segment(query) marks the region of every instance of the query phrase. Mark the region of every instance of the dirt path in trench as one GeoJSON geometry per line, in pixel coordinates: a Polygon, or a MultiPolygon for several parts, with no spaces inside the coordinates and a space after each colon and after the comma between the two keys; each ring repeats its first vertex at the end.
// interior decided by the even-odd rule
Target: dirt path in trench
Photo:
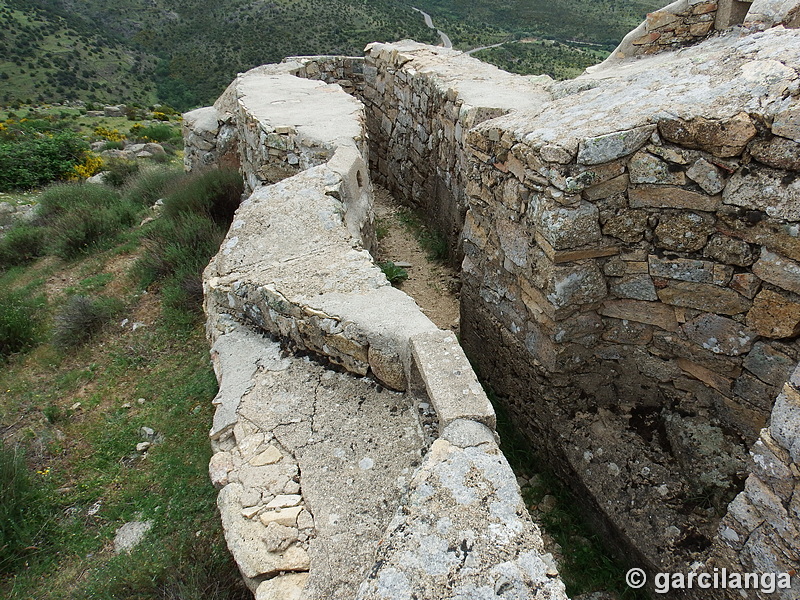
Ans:
{"type": "Polygon", "coordinates": [[[375,255],[378,262],[391,261],[408,272],[408,279],[397,286],[415,300],[424,314],[440,328],[458,333],[459,329],[459,295],[460,281],[458,273],[448,265],[430,258],[415,237],[413,229],[401,217],[409,212],[383,188],[375,186],[374,192],[375,200],[374,207],[378,229],[382,234],[375,255]]]}

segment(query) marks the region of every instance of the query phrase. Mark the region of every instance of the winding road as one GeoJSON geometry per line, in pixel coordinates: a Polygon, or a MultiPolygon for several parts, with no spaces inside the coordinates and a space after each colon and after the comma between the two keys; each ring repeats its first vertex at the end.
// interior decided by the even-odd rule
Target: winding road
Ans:
{"type": "Polygon", "coordinates": [[[425,21],[426,26],[430,28],[435,30],[440,37],[442,41],[442,45],[446,48],[452,48],[452,43],[448,35],[435,27],[432,20],[431,16],[427,13],[415,7],[412,7],[413,10],[420,13],[423,17],[425,21]]]}

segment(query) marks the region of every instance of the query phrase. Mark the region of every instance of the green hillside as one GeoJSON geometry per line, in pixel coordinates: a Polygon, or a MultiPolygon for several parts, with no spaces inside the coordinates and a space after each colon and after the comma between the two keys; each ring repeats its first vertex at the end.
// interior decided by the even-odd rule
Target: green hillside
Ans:
{"type": "Polygon", "coordinates": [[[0,0],[0,103],[7,105],[17,101],[28,103],[59,102],[78,99],[95,102],[118,102],[120,98],[133,102],[148,104],[155,101],[155,87],[152,81],[155,59],[102,35],[99,31],[77,30],[68,21],[54,14],[31,7],[28,3],[12,3],[6,0],[0,0]]]}
{"type": "MultiPolygon", "coordinates": [[[[431,13],[437,26],[449,34],[457,48],[467,48],[532,37],[568,42],[577,41],[598,44],[597,50],[610,50],[647,12],[663,4],[663,0],[334,0],[322,2],[315,0],[218,0],[212,3],[201,0],[0,0],[1,32],[0,103],[31,100],[37,102],[65,99],[146,104],[158,101],[183,109],[212,102],[239,71],[296,54],[360,54],[367,43],[408,38],[437,44],[438,39],[411,7],[417,6],[431,13]]],[[[481,57],[520,72],[540,72],[541,65],[553,63],[550,74],[579,72],[585,62],[601,57],[549,47],[523,48],[484,53],[481,57]]]]}

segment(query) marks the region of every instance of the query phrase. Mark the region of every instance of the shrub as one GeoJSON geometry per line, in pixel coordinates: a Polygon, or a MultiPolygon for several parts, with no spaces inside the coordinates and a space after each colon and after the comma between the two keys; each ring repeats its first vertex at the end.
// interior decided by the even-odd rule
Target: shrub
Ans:
{"type": "Polygon", "coordinates": [[[391,261],[381,263],[377,263],[389,281],[393,286],[397,285],[408,279],[408,272],[403,268],[396,265],[391,261]]]}
{"type": "Polygon", "coordinates": [[[88,340],[108,322],[119,313],[120,306],[118,301],[104,298],[76,295],[71,297],[55,316],[53,336],[53,343],[60,348],[65,349],[77,346],[88,340]]]}
{"type": "Polygon", "coordinates": [[[73,131],[63,131],[52,134],[47,134],[18,141],[0,143],[0,190],[29,189],[42,186],[53,181],[66,179],[74,173],[74,167],[82,162],[85,153],[88,149],[88,144],[73,131]]]}
{"type": "Polygon", "coordinates": [[[51,186],[40,196],[39,222],[47,226],[50,234],[50,251],[61,258],[71,258],[115,237],[122,230],[135,224],[139,208],[112,189],[102,186],[74,183],[51,186]]]}
{"type": "Polygon", "coordinates": [[[111,158],[107,163],[104,170],[103,181],[107,184],[117,188],[121,187],[134,175],[139,171],[140,167],[138,161],[134,160],[128,160],[117,158],[111,158]]]}
{"type": "Polygon", "coordinates": [[[239,206],[244,188],[242,179],[237,171],[226,169],[214,169],[191,178],[183,185],[165,199],[164,214],[171,219],[186,214],[195,214],[208,217],[218,225],[226,229],[230,226],[235,211],[239,206]]]}
{"type": "Polygon", "coordinates": [[[125,198],[134,203],[144,206],[151,206],[157,200],[165,197],[187,177],[182,170],[173,168],[156,167],[142,170],[127,182],[123,191],[125,198]]]}
{"type": "Polygon", "coordinates": [[[32,348],[39,343],[41,331],[41,316],[46,302],[42,296],[33,297],[24,291],[2,291],[0,295],[0,358],[6,358],[12,354],[22,352],[32,348]]]}
{"type": "Polygon", "coordinates": [[[33,480],[24,460],[22,452],[16,447],[12,448],[0,443],[0,574],[11,574],[24,563],[33,550],[44,541],[44,536],[49,521],[50,511],[45,492],[40,483],[33,480]]]}
{"type": "Polygon", "coordinates": [[[176,139],[181,137],[181,133],[180,129],[171,125],[158,123],[160,124],[145,126],[140,124],[136,124],[131,127],[131,133],[138,141],[145,141],[166,142],[170,140],[176,139]]]}
{"type": "Polygon", "coordinates": [[[43,255],[46,247],[46,233],[43,228],[24,223],[20,223],[14,226],[0,241],[0,268],[23,264],[43,255]]]}

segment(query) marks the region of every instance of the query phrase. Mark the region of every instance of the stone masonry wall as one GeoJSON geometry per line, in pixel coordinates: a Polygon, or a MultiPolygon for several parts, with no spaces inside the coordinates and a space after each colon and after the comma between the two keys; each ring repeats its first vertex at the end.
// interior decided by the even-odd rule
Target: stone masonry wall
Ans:
{"type": "Polygon", "coordinates": [[[466,132],[482,121],[504,114],[515,108],[540,104],[547,96],[540,83],[550,78],[525,78],[512,75],[455,51],[408,42],[393,45],[371,44],[366,50],[364,99],[370,143],[370,166],[375,180],[396,195],[424,212],[430,223],[447,239],[454,262],[460,262],[460,233],[467,207],[465,194],[467,166],[465,140],[466,132]]]}
{"type": "Polygon", "coordinates": [[[794,68],[800,35],[773,28],[742,43],[733,35],[713,39],[666,59],[640,60],[551,88],[557,98],[541,110],[514,114],[481,124],[467,135],[472,153],[462,275],[462,334],[466,349],[478,359],[482,374],[506,394],[519,421],[527,423],[532,439],[543,439],[570,479],[578,479],[620,540],[639,549],[643,563],[662,571],[705,560],[716,533],[717,516],[739,490],[748,472],[747,454],[769,418],[775,396],[797,362],[800,298],[795,278],[800,269],[797,241],[799,192],[798,81],[794,68]]]}
{"type": "Polygon", "coordinates": [[[433,204],[434,222],[447,232],[462,231],[462,339],[486,379],[505,396],[517,419],[576,487],[603,524],[636,563],[660,571],[713,562],[720,513],[741,488],[751,469],[747,454],[769,418],[775,396],[800,357],[795,276],[800,264],[797,252],[797,95],[797,34],[778,28],[740,40],[733,32],[681,52],[610,66],[566,83],[525,80],[531,100],[497,107],[486,97],[469,108],[507,113],[466,130],[441,138],[465,93],[479,87],[501,94],[506,81],[471,76],[483,68],[442,51],[405,43],[368,47],[365,93],[373,170],[401,197],[417,205],[433,204]],[[452,182],[444,198],[429,185],[437,178],[452,182]],[[467,161],[467,175],[446,172],[467,161]]]}
{"type": "Polygon", "coordinates": [[[215,105],[185,115],[187,162],[191,169],[237,164],[250,188],[218,253],[203,274],[207,328],[220,387],[211,435],[214,452],[210,466],[228,546],[257,599],[290,598],[411,598],[500,597],[511,589],[518,598],[565,599],[564,588],[521,499],[516,480],[497,445],[494,412],[453,333],[438,330],[408,296],[390,285],[367,251],[372,196],[366,161],[363,107],[336,85],[295,77],[296,63],[254,69],[239,76],[215,105]],[[274,167],[292,165],[292,154],[302,170],[273,184],[274,167]],[[347,375],[292,355],[308,352],[345,370],[347,375]],[[424,406],[433,406],[433,424],[405,420],[424,406]],[[347,464],[357,446],[367,448],[372,456],[347,464]],[[379,383],[404,393],[390,395],[379,383]],[[434,438],[425,444],[423,430],[434,438]]]}
{"type": "MultiPolygon", "coordinates": [[[[403,295],[384,283],[361,246],[370,243],[369,164],[375,177],[406,201],[427,211],[436,227],[447,234],[455,255],[462,254],[462,341],[485,379],[503,397],[519,426],[548,456],[634,565],[656,572],[713,569],[785,571],[797,563],[798,392],[785,382],[800,358],[800,128],[800,34],[775,26],[747,36],[729,31],[678,52],[608,62],[573,82],[505,75],[457,52],[408,42],[368,46],[364,74],[362,129],[343,133],[327,112],[310,130],[298,122],[318,113],[311,103],[273,118],[256,110],[276,105],[268,89],[292,90],[287,75],[341,81],[344,59],[316,57],[259,69],[257,91],[240,77],[214,107],[187,115],[187,165],[238,164],[255,191],[242,213],[287,215],[285,231],[260,215],[235,224],[206,278],[211,334],[221,313],[282,337],[357,374],[371,374],[391,388],[429,394],[442,425],[462,419],[493,425],[471,371],[464,388],[478,394],[467,404],[434,374],[442,353],[424,353],[421,340],[432,334],[403,295]],[[293,216],[321,201],[328,207],[318,215],[342,215],[351,241],[334,243],[320,232],[303,251],[282,245],[307,226],[293,216]],[[282,183],[269,187],[265,164],[307,169],[282,183]],[[286,136],[284,149],[268,135],[286,136]]],[[[382,559],[398,569],[404,554],[388,545],[382,559]]],[[[409,543],[418,543],[399,521],[389,528],[409,543]]],[[[223,432],[233,413],[219,412],[223,432]]],[[[339,93],[336,83],[313,93],[339,93]]],[[[776,594],[788,600],[796,595],[796,588],[776,594]]]]}

